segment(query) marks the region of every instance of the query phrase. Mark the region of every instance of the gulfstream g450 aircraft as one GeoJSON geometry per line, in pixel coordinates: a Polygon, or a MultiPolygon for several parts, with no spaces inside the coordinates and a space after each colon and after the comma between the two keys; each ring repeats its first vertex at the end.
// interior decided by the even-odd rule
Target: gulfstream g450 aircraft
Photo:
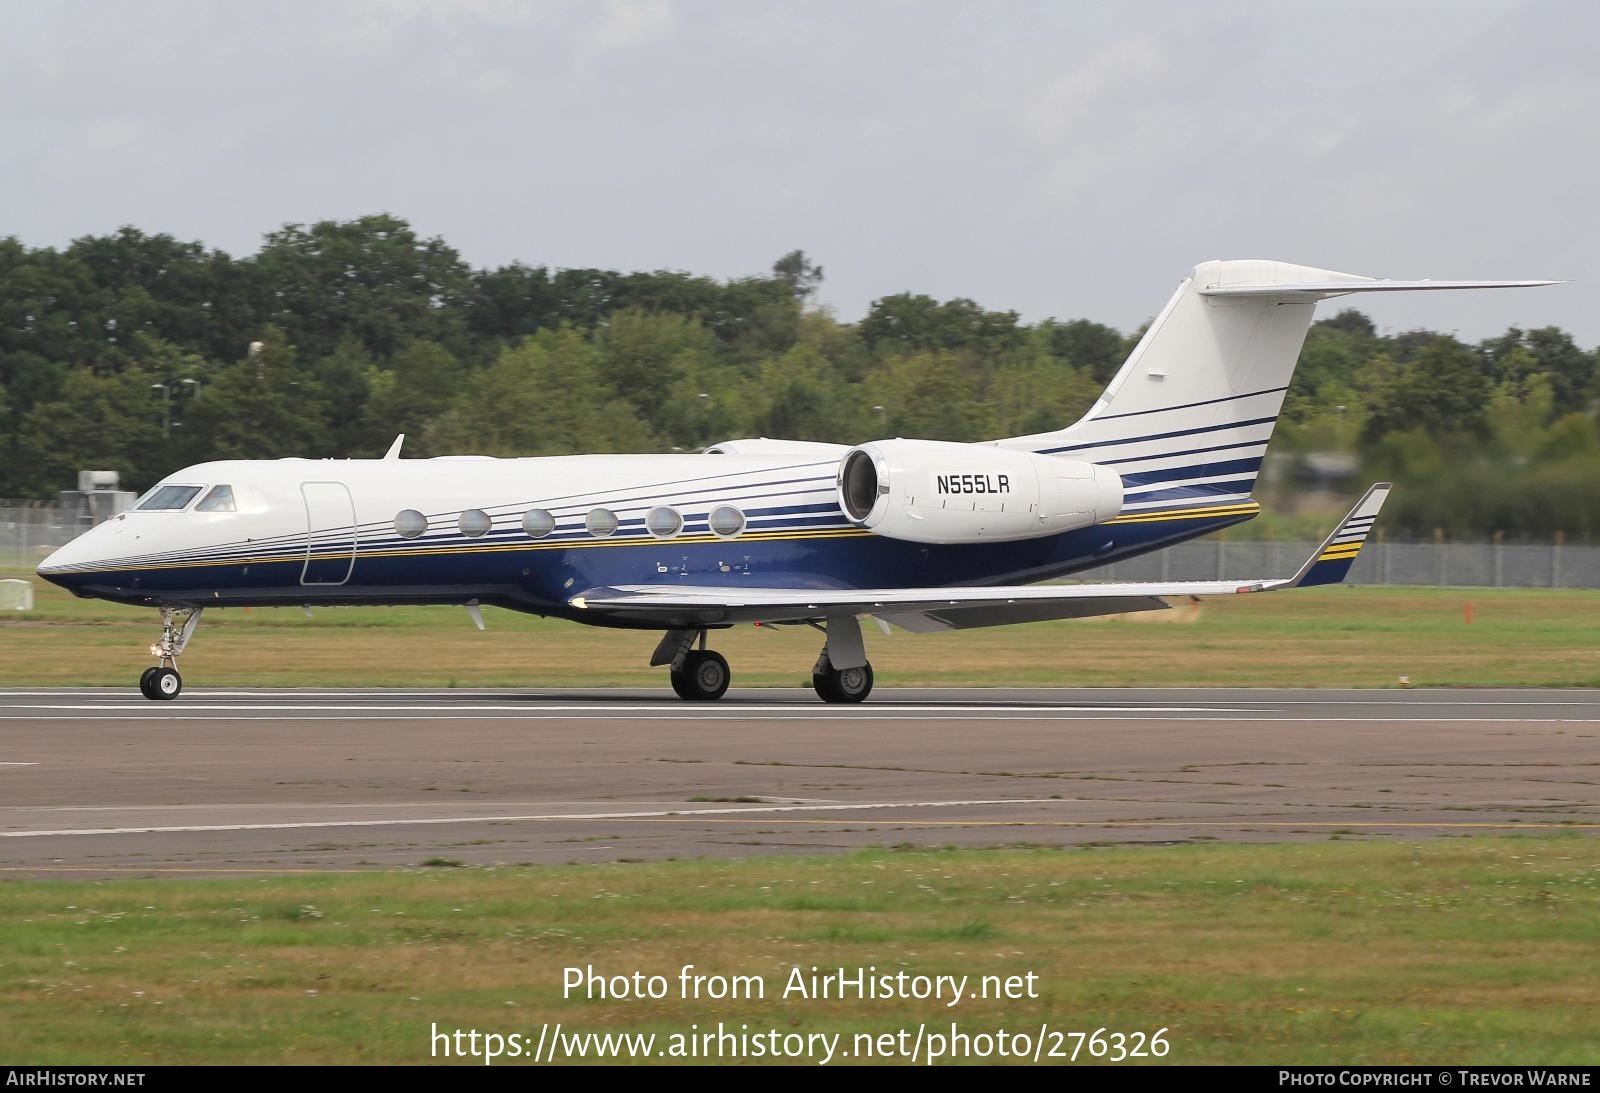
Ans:
{"type": "Polygon", "coordinates": [[[1389,490],[1377,484],[1296,574],[1250,581],[1056,585],[1031,584],[1181,542],[1248,519],[1260,509],[1250,496],[1317,301],[1350,293],[1531,286],[1553,281],[1397,282],[1264,261],[1203,263],[1184,279],[1097,403],[1081,420],[1059,431],[976,444],[897,438],[850,446],[757,439],[718,444],[703,454],[401,460],[399,439],[384,460],[226,461],[190,466],[161,481],[132,508],[51,554],[38,573],[79,595],[160,608],[163,627],[140,688],[151,699],[174,699],[183,686],[175,666],[205,608],[241,605],[434,604],[491,605],[597,625],[661,631],[651,664],[668,666],[673,687],[684,699],[717,700],[730,684],[728,662],[706,646],[709,632],[743,622],[811,625],[825,635],[812,675],[818,695],[830,702],[860,702],[874,683],[859,624],[865,616],[918,632],[1157,609],[1170,597],[1226,595],[1338,582],[1348,571],[1389,490]]]}

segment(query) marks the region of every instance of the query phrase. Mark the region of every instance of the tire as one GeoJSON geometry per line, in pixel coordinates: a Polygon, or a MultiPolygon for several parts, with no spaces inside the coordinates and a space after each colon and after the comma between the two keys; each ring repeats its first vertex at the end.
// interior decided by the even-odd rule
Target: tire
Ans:
{"type": "Polygon", "coordinates": [[[159,668],[151,678],[150,687],[152,697],[158,700],[172,700],[178,697],[182,689],[181,677],[175,669],[169,668],[159,668]]]}
{"type": "Polygon", "coordinates": [[[157,700],[158,696],[153,689],[153,678],[160,669],[156,667],[149,667],[141,675],[139,681],[139,688],[142,695],[148,699],[157,700]]]}
{"type": "Polygon", "coordinates": [[[731,681],[731,673],[726,659],[715,651],[693,651],[686,655],[682,670],[671,672],[672,687],[679,697],[689,701],[714,701],[721,698],[727,690],[731,681]]]}
{"type": "Polygon", "coordinates": [[[840,670],[832,668],[813,675],[813,686],[819,696],[827,703],[859,703],[865,700],[872,690],[875,675],[869,663],[860,667],[840,670]]]}

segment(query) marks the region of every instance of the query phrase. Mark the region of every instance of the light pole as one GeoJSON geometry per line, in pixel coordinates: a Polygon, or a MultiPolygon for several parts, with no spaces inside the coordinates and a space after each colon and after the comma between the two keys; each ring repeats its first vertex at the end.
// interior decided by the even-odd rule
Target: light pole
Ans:
{"type": "Polygon", "coordinates": [[[163,399],[163,411],[162,415],[163,425],[163,440],[170,439],[170,398],[171,394],[169,386],[163,383],[150,384],[151,389],[161,391],[163,399]]]}

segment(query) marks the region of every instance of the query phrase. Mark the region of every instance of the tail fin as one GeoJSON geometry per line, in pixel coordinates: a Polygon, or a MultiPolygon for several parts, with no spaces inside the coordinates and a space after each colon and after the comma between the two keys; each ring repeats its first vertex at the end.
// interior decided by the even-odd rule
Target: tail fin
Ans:
{"type": "Polygon", "coordinates": [[[1253,487],[1318,301],[1351,292],[1529,286],[1553,282],[1390,282],[1271,261],[1214,261],[1200,265],[1180,285],[1092,409],[1078,423],[1060,431],[998,441],[1000,446],[1061,455],[1114,468],[1124,478],[1125,513],[1248,499],[1253,487]]]}

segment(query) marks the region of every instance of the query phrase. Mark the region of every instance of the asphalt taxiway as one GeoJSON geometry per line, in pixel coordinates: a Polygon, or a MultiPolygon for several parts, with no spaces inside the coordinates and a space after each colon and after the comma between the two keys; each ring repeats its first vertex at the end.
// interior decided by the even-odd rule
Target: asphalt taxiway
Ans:
{"type": "Polygon", "coordinates": [[[130,690],[18,689],[0,691],[0,869],[13,876],[250,873],[408,865],[441,860],[475,863],[560,862],[832,850],[883,845],[984,845],[1404,837],[1567,829],[1600,834],[1600,691],[894,690],[883,688],[862,706],[822,706],[808,690],[737,690],[717,704],[686,704],[659,692],[192,690],[173,703],[151,703],[130,690]]]}

